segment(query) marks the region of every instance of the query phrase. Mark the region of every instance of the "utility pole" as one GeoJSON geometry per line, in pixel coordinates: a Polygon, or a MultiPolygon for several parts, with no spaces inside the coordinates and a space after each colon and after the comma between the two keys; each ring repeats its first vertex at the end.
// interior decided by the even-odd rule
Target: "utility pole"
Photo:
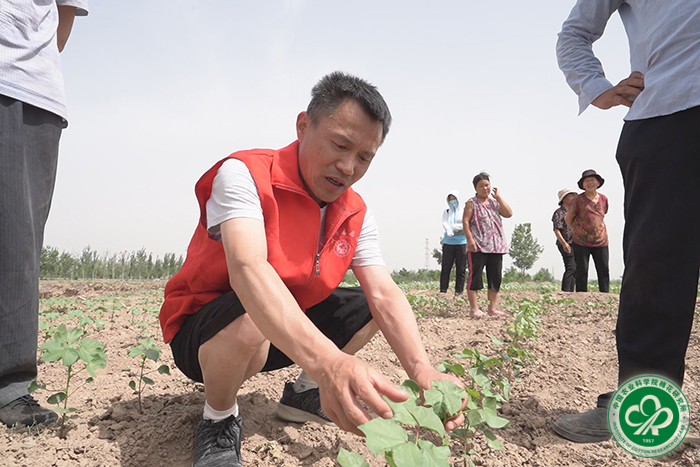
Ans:
{"type": "Polygon", "coordinates": [[[429,245],[429,240],[427,237],[425,240],[425,269],[428,270],[429,268],[429,260],[430,256],[429,245]]]}

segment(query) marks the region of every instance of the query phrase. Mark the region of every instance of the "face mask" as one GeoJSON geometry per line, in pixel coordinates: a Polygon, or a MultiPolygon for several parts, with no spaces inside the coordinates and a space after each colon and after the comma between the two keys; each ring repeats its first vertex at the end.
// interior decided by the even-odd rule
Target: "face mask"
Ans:
{"type": "Polygon", "coordinates": [[[450,202],[449,200],[449,205],[454,208],[456,208],[460,205],[459,204],[458,200],[451,200],[450,202]]]}

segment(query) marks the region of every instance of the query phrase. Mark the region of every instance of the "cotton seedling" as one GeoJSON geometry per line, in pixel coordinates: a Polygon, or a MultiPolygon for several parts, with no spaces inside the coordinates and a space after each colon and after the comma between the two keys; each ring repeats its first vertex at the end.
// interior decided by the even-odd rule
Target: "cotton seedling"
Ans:
{"type": "Polygon", "coordinates": [[[458,363],[453,364],[446,360],[437,367],[439,371],[452,373],[462,378],[465,383],[469,401],[465,411],[466,419],[465,427],[454,430],[450,435],[459,442],[459,450],[463,458],[463,466],[473,466],[471,456],[475,454],[472,445],[477,431],[482,433],[491,449],[498,450],[503,448],[501,441],[496,437],[492,430],[504,427],[509,421],[497,415],[501,404],[510,398],[510,384],[503,371],[503,362],[500,358],[483,356],[477,349],[465,349],[460,353],[453,353],[454,357],[467,360],[470,364],[468,368],[458,363]]]}
{"type": "Polygon", "coordinates": [[[154,381],[146,375],[151,374],[157,371],[160,374],[170,374],[170,370],[168,365],[164,364],[155,369],[146,371],[146,361],[151,360],[156,363],[160,357],[161,352],[156,343],[152,338],[138,339],[139,345],[132,347],[128,353],[129,357],[140,359],[138,384],[133,380],[129,380],[129,387],[137,393],[138,397],[138,401],[139,413],[143,413],[142,406],[142,395],[145,385],[153,385],[154,381]]]}
{"type": "MultiPolygon", "coordinates": [[[[69,396],[73,395],[76,391],[86,384],[92,383],[96,375],[96,370],[106,368],[106,356],[104,350],[104,344],[96,340],[85,337],[85,331],[79,328],[75,329],[67,329],[66,324],[60,324],[52,335],[51,340],[46,341],[40,348],[43,352],[40,360],[47,362],[61,361],[66,368],[66,375],[65,386],[52,394],[46,401],[56,406],[54,410],[61,414],[61,422],[59,432],[59,437],[65,437],[65,422],[67,414],[78,411],[75,407],[68,407],[69,396]],[[86,370],[90,375],[83,383],[76,387],[71,386],[73,379],[86,370]]],[[[46,386],[33,381],[30,387],[30,392],[34,392],[37,388],[46,389],[46,386]]]]}
{"type": "MultiPolygon", "coordinates": [[[[407,401],[398,403],[385,399],[393,411],[392,419],[376,418],[358,428],[366,435],[367,448],[376,456],[383,455],[389,466],[396,467],[430,466],[449,467],[448,459],[450,455],[449,440],[443,425],[447,420],[460,412],[463,399],[466,395],[463,389],[448,381],[435,381],[432,389],[424,391],[422,402],[420,389],[416,382],[408,380],[400,386],[409,396],[407,401]],[[441,446],[437,446],[427,439],[422,439],[421,434],[432,433],[432,437],[439,436],[442,441],[441,446]]],[[[362,467],[370,465],[358,454],[341,449],[337,459],[341,467],[362,467]]]]}

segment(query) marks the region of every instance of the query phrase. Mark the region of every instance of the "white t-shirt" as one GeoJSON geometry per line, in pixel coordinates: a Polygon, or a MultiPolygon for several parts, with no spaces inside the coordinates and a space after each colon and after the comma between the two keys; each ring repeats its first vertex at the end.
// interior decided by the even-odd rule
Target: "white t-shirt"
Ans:
{"type": "MultiPolygon", "coordinates": [[[[257,219],[264,223],[264,218],[259,195],[253,178],[247,166],[241,161],[237,159],[229,159],[220,167],[213,181],[211,195],[206,204],[207,222],[207,228],[211,238],[221,242],[220,223],[235,218],[248,218],[257,219]]],[[[356,249],[350,267],[375,266],[385,266],[380,250],[377,224],[372,213],[368,208],[366,212],[356,249]]],[[[325,223],[326,207],[320,208],[321,214],[321,232],[325,223]]]]}
{"type": "Polygon", "coordinates": [[[53,113],[67,120],[63,78],[56,36],[59,19],[57,6],[72,6],[77,8],[76,16],[87,16],[88,0],[31,1],[23,0],[0,0],[0,94],[7,96],[53,113]]]}

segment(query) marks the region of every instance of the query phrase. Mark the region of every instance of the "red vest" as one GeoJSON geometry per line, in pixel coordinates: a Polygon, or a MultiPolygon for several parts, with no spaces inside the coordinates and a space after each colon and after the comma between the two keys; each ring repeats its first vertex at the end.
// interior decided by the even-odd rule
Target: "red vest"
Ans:
{"type": "Polygon", "coordinates": [[[320,210],[318,204],[306,192],[298,169],[298,141],[280,150],[252,150],[236,152],[220,161],[204,174],[196,184],[195,191],[200,207],[200,219],[187,251],[187,256],[181,270],[168,281],[165,290],[165,299],[160,312],[160,320],[165,342],[169,342],[179,330],[186,316],[199,310],[203,305],[232,290],[222,243],[209,237],[206,227],[206,203],[211,194],[213,180],[220,166],[230,158],[240,159],[248,167],[257,187],[264,216],[268,255],[267,259],[295,298],[301,309],[305,310],[327,298],[340,283],[350,266],[365,217],[366,206],[361,197],[350,188],[327,207],[322,249],[318,253],[318,242],[320,230],[320,210]]]}

